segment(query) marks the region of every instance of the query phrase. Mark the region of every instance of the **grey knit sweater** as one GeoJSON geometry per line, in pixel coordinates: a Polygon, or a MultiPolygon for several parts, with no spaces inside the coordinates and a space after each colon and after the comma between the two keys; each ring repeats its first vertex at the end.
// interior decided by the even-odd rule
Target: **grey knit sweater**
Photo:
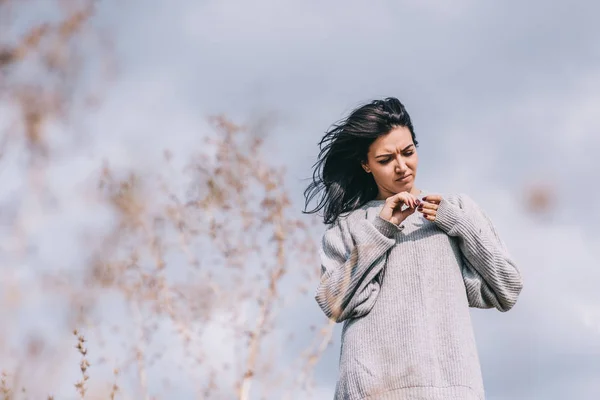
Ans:
{"type": "Polygon", "coordinates": [[[374,200],[329,225],[323,236],[321,253],[322,275],[316,294],[317,303],[328,317],[343,323],[339,373],[335,396],[339,400],[377,399],[400,400],[484,400],[483,381],[468,307],[491,308],[506,311],[513,307],[522,288],[522,277],[489,219],[467,195],[444,195],[435,222],[426,221],[417,211],[397,226],[379,217],[384,201],[374,200]]]}

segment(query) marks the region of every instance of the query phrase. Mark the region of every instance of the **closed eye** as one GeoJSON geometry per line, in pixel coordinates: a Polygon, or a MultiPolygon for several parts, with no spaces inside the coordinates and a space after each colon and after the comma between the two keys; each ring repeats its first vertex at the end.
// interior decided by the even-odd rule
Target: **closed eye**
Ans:
{"type": "MultiPolygon", "coordinates": [[[[387,159],[380,160],[379,163],[383,165],[387,164],[388,163],[393,159],[391,158],[385,158],[387,159]]],[[[414,153],[414,151],[410,151],[406,153],[404,153],[404,157],[409,157],[413,155],[414,153]]]]}

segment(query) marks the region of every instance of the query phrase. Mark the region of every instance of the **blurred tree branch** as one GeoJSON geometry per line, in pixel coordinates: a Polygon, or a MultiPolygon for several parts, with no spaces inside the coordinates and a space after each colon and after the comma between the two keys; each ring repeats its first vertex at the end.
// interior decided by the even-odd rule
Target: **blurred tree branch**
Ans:
{"type": "MultiPolygon", "coordinates": [[[[106,353],[95,362],[84,358],[83,378],[75,385],[82,397],[104,396],[114,398],[117,392],[147,398],[155,395],[170,398],[168,383],[160,394],[152,386],[154,376],[164,376],[171,365],[160,360],[176,358],[189,377],[188,383],[204,398],[236,397],[242,400],[272,393],[276,398],[306,389],[309,373],[330,341],[332,325],[315,330],[316,340],[308,332],[300,338],[308,348],[300,354],[307,362],[289,368],[286,380],[275,374],[288,367],[279,360],[289,342],[281,339],[286,328],[281,319],[289,317],[290,297],[305,296],[319,275],[312,225],[295,217],[285,181],[285,170],[266,161],[262,152],[264,140],[222,116],[212,118],[212,131],[182,172],[172,167],[178,155],[165,151],[165,168],[155,175],[134,166],[129,170],[113,168],[109,158],[99,170],[97,189],[83,197],[76,193],[68,194],[69,202],[98,202],[115,218],[107,232],[81,232],[81,243],[72,244],[87,251],[76,269],[48,270],[32,262],[30,247],[35,246],[36,232],[27,224],[32,208],[49,209],[49,198],[57,202],[45,170],[71,154],[56,152],[56,134],[65,135],[70,122],[85,119],[91,105],[96,105],[100,90],[114,68],[104,46],[107,41],[95,21],[95,0],[56,0],[45,3],[0,0],[0,108],[12,118],[2,130],[0,163],[25,154],[23,189],[19,197],[1,196],[0,207],[9,211],[9,235],[18,245],[4,251],[1,293],[12,293],[22,287],[23,271],[28,271],[29,284],[42,290],[38,294],[26,289],[13,296],[10,303],[3,301],[2,306],[22,310],[34,294],[66,305],[68,326],[61,327],[62,336],[70,335],[74,326],[95,349],[91,354],[106,353]],[[51,8],[56,14],[27,26],[16,22],[15,15],[33,15],[40,4],[51,8]],[[116,357],[120,360],[107,367],[121,373],[118,389],[113,376],[102,380],[101,366],[116,357]],[[217,332],[226,332],[229,342],[215,349],[208,339],[217,332]],[[126,380],[127,372],[134,372],[139,384],[126,380]],[[115,356],[114,342],[124,344],[115,356]],[[101,71],[92,79],[85,75],[90,71],[101,71]],[[182,179],[186,180],[184,191],[178,188],[182,179]]],[[[33,359],[8,345],[24,333],[15,328],[14,336],[0,341],[1,368],[33,374],[36,368],[48,368],[53,358],[42,354],[33,359]]],[[[34,390],[53,393],[68,366],[54,364],[55,379],[37,384],[34,390]]],[[[2,374],[2,393],[20,393],[20,378],[12,385],[2,374]]],[[[50,341],[43,331],[41,340],[50,341]]]]}

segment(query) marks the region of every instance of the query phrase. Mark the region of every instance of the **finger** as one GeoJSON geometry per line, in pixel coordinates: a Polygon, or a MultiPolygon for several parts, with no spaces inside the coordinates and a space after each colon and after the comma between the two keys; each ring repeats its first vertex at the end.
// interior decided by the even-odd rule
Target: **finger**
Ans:
{"type": "Polygon", "coordinates": [[[436,210],[440,207],[437,204],[433,203],[426,202],[422,202],[419,206],[419,208],[423,208],[436,210]]]}
{"type": "Polygon", "coordinates": [[[423,214],[423,217],[428,220],[431,221],[435,221],[436,217],[435,215],[431,215],[423,214]]]}
{"type": "Polygon", "coordinates": [[[415,208],[419,206],[424,202],[415,196],[412,196],[414,200],[414,206],[415,208]]]}
{"type": "Polygon", "coordinates": [[[403,219],[404,219],[412,214],[416,211],[416,208],[408,208],[401,212],[401,214],[403,219]]]}
{"type": "Polygon", "coordinates": [[[395,206],[401,203],[406,203],[407,201],[406,194],[401,192],[402,193],[397,193],[397,194],[391,197],[391,201],[394,206],[395,206]]]}
{"type": "Polygon", "coordinates": [[[433,203],[438,204],[441,202],[442,198],[442,196],[440,195],[428,195],[424,197],[423,198],[424,201],[433,203]]]}
{"type": "Polygon", "coordinates": [[[435,198],[431,197],[429,198],[424,198],[423,201],[429,203],[436,204],[440,204],[441,200],[441,198],[435,198]]]}
{"type": "Polygon", "coordinates": [[[423,200],[418,198],[418,197],[410,193],[408,193],[408,194],[413,201],[413,205],[415,208],[422,204],[423,202],[423,200]]]}
{"type": "Polygon", "coordinates": [[[386,199],[386,204],[389,208],[389,209],[393,210],[397,208],[399,204],[403,203],[403,200],[399,193],[386,199]]]}
{"type": "Polygon", "coordinates": [[[416,206],[416,199],[414,196],[407,192],[401,192],[399,194],[403,200],[404,204],[411,208],[415,208],[416,206]]]}
{"type": "Polygon", "coordinates": [[[410,194],[409,193],[407,197],[409,205],[409,206],[414,209],[418,206],[417,202],[418,200],[416,197],[410,194]]]}
{"type": "Polygon", "coordinates": [[[434,215],[434,217],[437,213],[437,211],[432,209],[422,209],[418,211],[425,215],[434,215]]]}
{"type": "Polygon", "coordinates": [[[387,199],[390,201],[390,205],[392,209],[397,207],[400,204],[404,204],[411,208],[415,208],[415,200],[409,193],[405,192],[401,192],[387,199]]]}

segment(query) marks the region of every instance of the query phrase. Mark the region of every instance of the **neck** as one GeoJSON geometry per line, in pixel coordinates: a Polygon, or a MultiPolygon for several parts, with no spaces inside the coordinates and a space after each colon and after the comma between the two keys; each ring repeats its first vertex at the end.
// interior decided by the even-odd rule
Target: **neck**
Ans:
{"type": "MultiPolygon", "coordinates": [[[[374,199],[377,200],[384,200],[394,195],[396,193],[391,193],[387,195],[385,195],[380,192],[376,198],[374,199]]],[[[414,187],[410,189],[409,193],[415,196],[418,196],[422,191],[419,189],[415,187],[414,187]]]]}

